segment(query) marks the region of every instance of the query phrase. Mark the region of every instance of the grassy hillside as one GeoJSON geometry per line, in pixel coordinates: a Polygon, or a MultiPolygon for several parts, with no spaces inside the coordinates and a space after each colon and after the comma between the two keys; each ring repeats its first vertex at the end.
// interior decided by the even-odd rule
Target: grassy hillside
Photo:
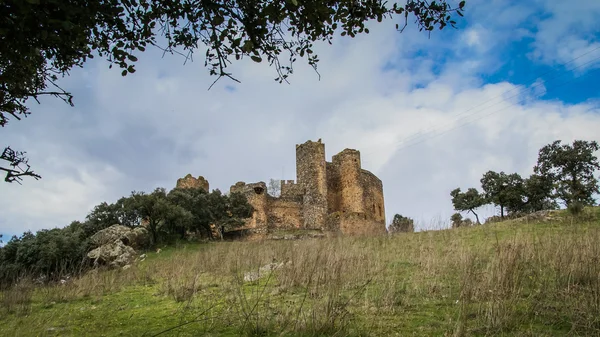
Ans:
{"type": "Polygon", "coordinates": [[[561,212],[555,213],[551,221],[511,221],[475,227],[367,238],[336,238],[250,242],[219,242],[207,244],[185,244],[165,249],[160,254],[149,253],[147,259],[126,270],[96,271],[61,285],[40,288],[24,282],[1,294],[0,336],[227,336],[336,335],[340,336],[471,335],[599,335],[600,329],[600,209],[587,209],[582,217],[574,219],[561,212]],[[269,264],[279,267],[271,271],[263,270],[262,277],[254,281],[245,281],[244,276],[269,264]]]}

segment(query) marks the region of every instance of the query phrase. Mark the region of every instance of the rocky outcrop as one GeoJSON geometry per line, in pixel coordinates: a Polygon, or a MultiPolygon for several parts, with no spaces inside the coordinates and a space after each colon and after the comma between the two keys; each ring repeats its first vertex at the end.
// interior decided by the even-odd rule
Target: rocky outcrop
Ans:
{"type": "Polygon", "coordinates": [[[561,220],[560,212],[553,210],[542,210],[514,219],[515,222],[545,222],[561,220]]]}
{"type": "Polygon", "coordinates": [[[96,248],[116,241],[120,241],[125,245],[129,246],[135,249],[145,248],[149,243],[150,237],[148,232],[145,228],[141,227],[133,229],[117,224],[111,226],[96,233],[89,239],[96,248]]]}
{"type": "Polygon", "coordinates": [[[88,258],[92,259],[95,266],[104,265],[117,268],[129,265],[136,259],[136,249],[140,249],[148,245],[150,239],[148,231],[144,228],[137,228],[133,229],[120,225],[113,225],[94,234],[90,239],[92,244],[95,248],[87,254],[88,258]]]}
{"type": "Polygon", "coordinates": [[[136,252],[132,247],[124,245],[121,241],[117,240],[117,241],[103,245],[89,252],[87,256],[94,261],[94,265],[107,265],[116,268],[123,267],[131,264],[135,260],[136,252]]]}

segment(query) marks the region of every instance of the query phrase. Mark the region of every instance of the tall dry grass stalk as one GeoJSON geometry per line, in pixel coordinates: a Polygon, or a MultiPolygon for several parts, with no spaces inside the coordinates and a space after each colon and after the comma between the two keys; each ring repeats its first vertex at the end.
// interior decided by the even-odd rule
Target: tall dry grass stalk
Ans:
{"type": "MultiPolygon", "coordinates": [[[[47,303],[86,297],[101,297],[132,286],[152,287],[156,294],[182,304],[182,312],[211,317],[210,328],[234,327],[238,333],[249,336],[291,334],[320,335],[381,335],[397,331],[460,336],[475,334],[547,333],[560,332],[589,335],[600,334],[600,228],[596,225],[562,223],[538,229],[531,225],[491,225],[474,228],[399,234],[392,236],[359,238],[345,237],[291,241],[222,242],[177,249],[169,252],[168,258],[157,255],[126,270],[94,271],[63,284],[37,289],[38,295],[47,303]],[[261,275],[256,279],[247,279],[253,273],[261,275]]],[[[20,298],[9,291],[2,293],[2,304],[14,312],[29,307],[32,291],[22,291],[20,298]]]]}

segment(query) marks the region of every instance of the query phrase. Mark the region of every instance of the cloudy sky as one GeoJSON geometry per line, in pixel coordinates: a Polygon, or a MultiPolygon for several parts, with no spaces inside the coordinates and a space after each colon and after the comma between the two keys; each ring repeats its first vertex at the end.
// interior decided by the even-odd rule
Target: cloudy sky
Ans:
{"type": "MultiPolygon", "coordinates": [[[[3,131],[2,143],[27,152],[35,171],[44,177],[40,180],[27,179],[21,184],[0,184],[0,231],[6,238],[24,231],[67,225],[71,220],[82,220],[93,206],[103,201],[112,202],[134,190],[150,191],[156,187],[173,188],[177,178],[189,174],[206,176],[212,187],[226,191],[237,181],[252,182],[295,178],[295,144],[321,138],[326,145],[327,160],[346,147],[361,150],[363,167],[377,174],[383,181],[388,222],[396,212],[417,219],[419,228],[438,228],[453,213],[449,192],[455,188],[479,187],[479,180],[486,170],[517,172],[525,176],[531,174],[539,148],[559,138],[567,143],[577,139],[600,140],[600,1],[583,0],[559,1],[554,0],[467,0],[466,17],[459,20],[459,28],[433,32],[431,38],[410,26],[403,34],[394,30],[395,22],[369,24],[372,33],[354,38],[335,38],[333,46],[321,45],[316,49],[321,58],[318,75],[304,63],[298,62],[289,85],[275,82],[275,69],[251,61],[235,63],[231,70],[241,83],[221,79],[209,92],[212,81],[200,52],[194,62],[183,65],[183,59],[152,50],[140,55],[136,73],[123,78],[118,69],[109,70],[107,61],[94,60],[60,83],[75,94],[75,108],[52,98],[31,106],[33,114],[21,122],[12,122],[3,131]]],[[[481,213],[493,214],[493,207],[485,207],[481,213]]]]}

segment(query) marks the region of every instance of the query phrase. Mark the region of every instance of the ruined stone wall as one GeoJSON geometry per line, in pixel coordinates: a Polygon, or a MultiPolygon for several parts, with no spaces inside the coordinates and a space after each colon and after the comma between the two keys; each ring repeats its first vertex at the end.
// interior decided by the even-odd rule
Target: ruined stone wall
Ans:
{"type": "Polygon", "coordinates": [[[197,177],[199,178],[195,178],[190,174],[188,174],[183,178],[178,179],[176,184],[176,188],[201,188],[207,191],[208,193],[209,189],[209,182],[202,176],[197,177]]]}
{"type": "Polygon", "coordinates": [[[383,188],[382,181],[370,172],[361,168],[360,152],[352,149],[346,149],[332,157],[332,162],[325,162],[325,146],[320,139],[316,142],[310,141],[296,145],[296,167],[297,181],[289,180],[281,180],[281,194],[278,198],[268,195],[265,182],[249,184],[240,182],[230,188],[231,192],[242,192],[256,211],[246,224],[249,228],[265,230],[278,229],[322,229],[338,233],[354,235],[377,234],[386,233],[383,188]]]}
{"type": "Polygon", "coordinates": [[[301,185],[295,183],[294,180],[281,180],[281,197],[293,197],[302,196],[304,193],[303,189],[301,185]]]}
{"type": "Polygon", "coordinates": [[[270,197],[268,200],[268,227],[271,229],[295,229],[302,228],[303,224],[302,211],[302,198],[286,197],[274,198],[270,197]]]}
{"type": "Polygon", "coordinates": [[[340,181],[339,168],[336,164],[329,162],[326,163],[327,185],[327,193],[328,213],[336,212],[341,210],[341,200],[342,196],[341,194],[340,181]]]}
{"type": "Polygon", "coordinates": [[[332,161],[334,165],[338,169],[339,181],[339,189],[341,193],[340,211],[345,212],[358,213],[365,212],[365,206],[363,186],[360,182],[361,176],[361,169],[360,154],[358,150],[346,149],[332,157],[332,161]]]}
{"type": "Polygon", "coordinates": [[[254,211],[252,217],[246,220],[245,226],[251,228],[266,226],[268,221],[268,204],[266,183],[262,182],[247,184],[243,182],[239,182],[229,188],[231,193],[238,192],[246,196],[248,203],[254,207],[254,211]]]}
{"type": "Polygon", "coordinates": [[[304,191],[302,212],[303,218],[303,228],[323,228],[327,214],[327,189],[326,172],[325,149],[324,145],[320,140],[316,142],[308,141],[303,144],[296,145],[296,161],[297,181],[304,191]]]}
{"type": "Polygon", "coordinates": [[[385,223],[384,223],[370,219],[366,213],[346,213],[341,216],[339,222],[339,226],[341,233],[348,235],[379,235],[387,233],[385,223]]]}
{"type": "Polygon", "coordinates": [[[360,184],[363,190],[363,200],[365,207],[365,212],[368,218],[380,223],[385,224],[385,212],[383,190],[383,185],[380,179],[378,178],[372,173],[366,170],[361,170],[360,177],[360,184]]]}
{"type": "Polygon", "coordinates": [[[335,212],[328,215],[325,229],[331,232],[346,235],[379,235],[387,233],[385,223],[370,219],[366,212],[360,213],[335,212]]]}

